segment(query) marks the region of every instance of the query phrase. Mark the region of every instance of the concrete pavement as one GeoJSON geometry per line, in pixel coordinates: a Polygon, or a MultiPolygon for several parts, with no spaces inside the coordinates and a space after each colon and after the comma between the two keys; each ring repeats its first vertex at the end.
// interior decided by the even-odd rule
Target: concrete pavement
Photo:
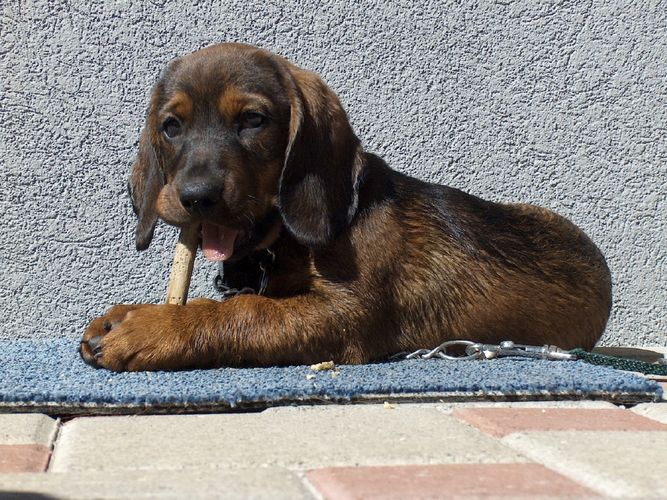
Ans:
{"type": "MultiPolygon", "coordinates": [[[[603,402],[583,401],[568,402],[384,404],[279,407],[257,412],[223,414],[85,417],[63,420],[39,414],[0,414],[0,499],[97,498],[113,499],[138,498],[394,499],[420,498],[667,498],[665,451],[667,447],[667,382],[663,401],[626,408],[603,402]]],[[[651,351],[613,348],[611,354],[637,357],[651,351]]],[[[665,354],[664,347],[653,351],[665,354]]]]}
{"type": "Polygon", "coordinates": [[[609,497],[666,498],[667,402],[643,404],[633,408],[617,407],[607,402],[581,402],[543,403],[393,404],[272,408],[259,413],[192,415],[81,417],[64,422],[41,415],[19,414],[0,415],[0,498],[25,498],[26,492],[54,498],[386,498],[514,497],[567,498],[609,497]]]}

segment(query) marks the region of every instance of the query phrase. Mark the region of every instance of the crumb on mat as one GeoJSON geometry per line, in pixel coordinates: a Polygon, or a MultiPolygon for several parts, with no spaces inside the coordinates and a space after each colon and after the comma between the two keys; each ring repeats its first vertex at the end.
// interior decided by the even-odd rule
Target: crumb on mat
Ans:
{"type": "Polygon", "coordinates": [[[310,369],[314,371],[319,371],[330,370],[334,369],[335,365],[333,361],[328,361],[319,363],[310,366],[310,369]]]}

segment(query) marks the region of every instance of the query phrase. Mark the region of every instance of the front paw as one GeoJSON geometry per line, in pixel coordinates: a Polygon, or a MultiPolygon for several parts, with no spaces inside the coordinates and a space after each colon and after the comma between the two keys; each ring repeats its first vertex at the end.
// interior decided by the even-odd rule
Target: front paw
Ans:
{"type": "Polygon", "coordinates": [[[79,352],[84,361],[92,366],[97,367],[101,366],[96,361],[102,356],[102,350],[101,341],[110,331],[124,320],[127,313],[140,307],[147,307],[143,305],[115,305],[102,316],[94,319],[89,325],[85,332],[81,342],[79,352]]]}
{"type": "Polygon", "coordinates": [[[95,367],[101,367],[116,371],[131,371],[172,369],[181,368],[185,356],[188,325],[182,323],[185,306],[167,305],[120,305],[112,307],[104,316],[94,319],[87,329],[80,344],[80,353],[85,362],[95,367]]]}

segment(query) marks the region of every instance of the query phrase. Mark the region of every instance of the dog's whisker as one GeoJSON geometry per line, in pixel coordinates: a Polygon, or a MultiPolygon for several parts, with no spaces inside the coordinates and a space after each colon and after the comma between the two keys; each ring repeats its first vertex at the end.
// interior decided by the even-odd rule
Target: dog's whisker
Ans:
{"type": "Polygon", "coordinates": [[[243,213],[244,217],[248,220],[252,227],[255,223],[255,220],[253,216],[247,213],[243,213]]]}

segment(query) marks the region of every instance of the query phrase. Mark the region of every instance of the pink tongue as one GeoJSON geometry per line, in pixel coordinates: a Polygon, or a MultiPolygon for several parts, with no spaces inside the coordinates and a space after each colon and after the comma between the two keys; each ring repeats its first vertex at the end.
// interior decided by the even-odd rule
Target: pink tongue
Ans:
{"type": "Polygon", "coordinates": [[[233,253],[235,240],[239,231],[211,223],[202,223],[202,249],[205,257],[210,260],[215,261],[224,261],[231,257],[233,253]]]}

